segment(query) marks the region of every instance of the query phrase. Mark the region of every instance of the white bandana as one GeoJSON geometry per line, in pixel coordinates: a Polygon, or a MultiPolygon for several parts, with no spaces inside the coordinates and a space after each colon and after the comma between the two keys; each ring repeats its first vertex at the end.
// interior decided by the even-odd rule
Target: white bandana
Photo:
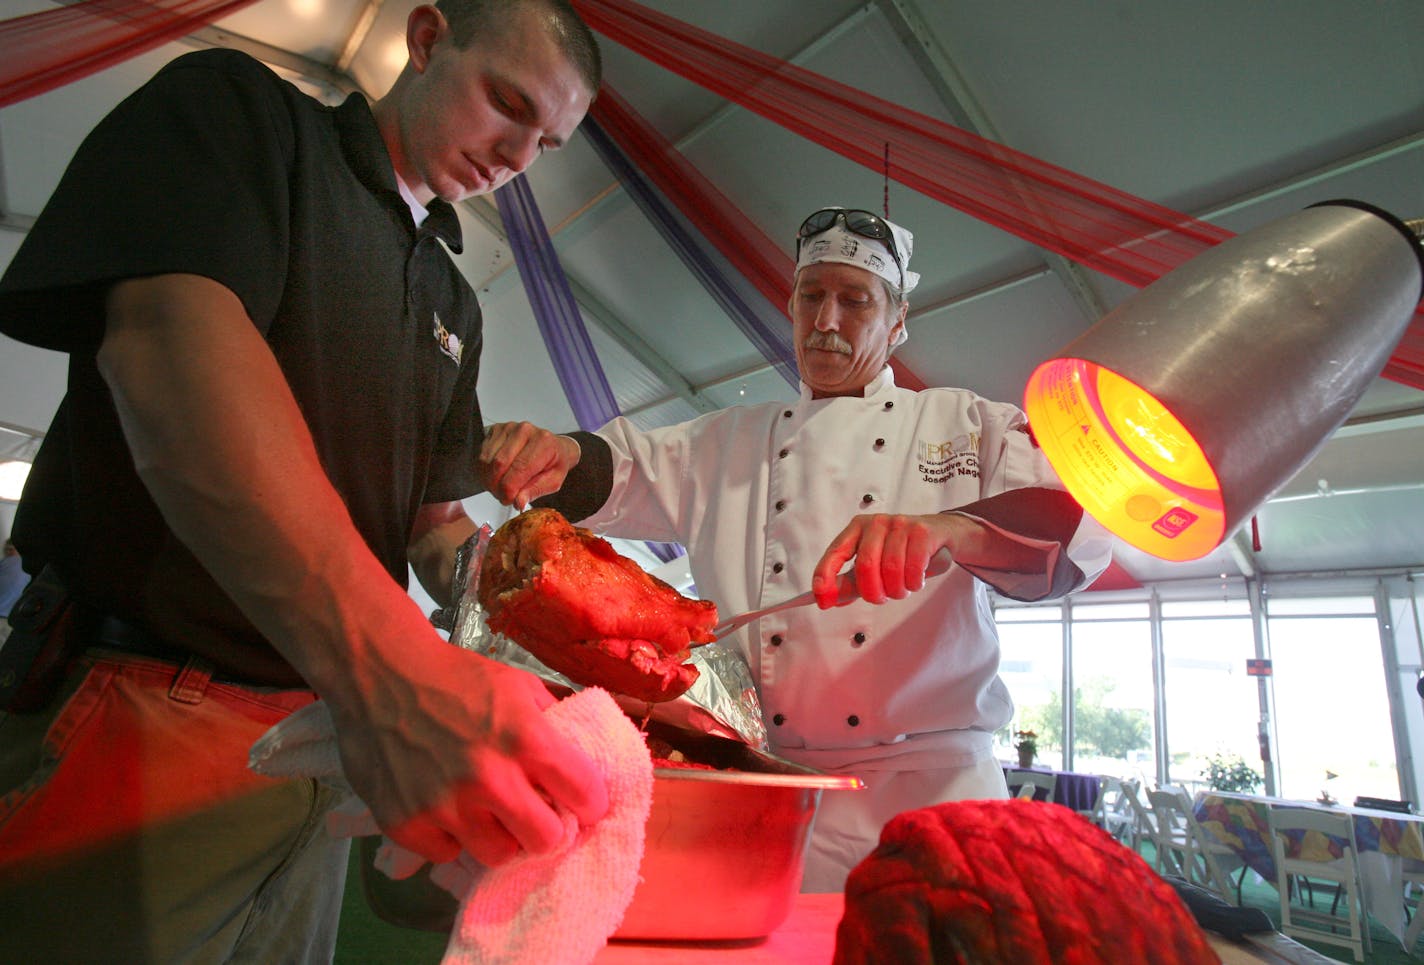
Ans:
{"type": "MultiPolygon", "coordinates": [[[[825,262],[832,262],[850,265],[869,271],[886,281],[888,285],[902,296],[907,294],[917,286],[921,275],[907,270],[913,247],[913,236],[909,231],[887,220],[895,242],[896,250],[901,255],[901,264],[897,264],[884,243],[849,232],[839,219],[832,227],[823,232],[799,241],[796,272],[810,265],[825,262]],[[901,284],[901,266],[905,283],[901,284]]],[[[907,328],[903,325],[893,347],[903,344],[907,337],[907,328]]]]}

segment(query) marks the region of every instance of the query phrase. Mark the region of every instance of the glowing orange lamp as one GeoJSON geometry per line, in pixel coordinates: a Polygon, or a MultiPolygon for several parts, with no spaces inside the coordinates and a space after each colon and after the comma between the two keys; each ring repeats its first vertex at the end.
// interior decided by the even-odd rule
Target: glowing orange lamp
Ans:
{"type": "Polygon", "coordinates": [[[1037,441],[1071,494],[1104,526],[1131,545],[1167,561],[1199,559],[1217,547],[1275,491],[1301,468],[1340,424],[1385,365],[1419,301],[1424,277],[1424,254],[1414,230],[1389,214],[1358,202],[1340,201],[1314,206],[1219,244],[1147,286],[1034,371],[1026,388],[1025,407],[1037,441]]]}

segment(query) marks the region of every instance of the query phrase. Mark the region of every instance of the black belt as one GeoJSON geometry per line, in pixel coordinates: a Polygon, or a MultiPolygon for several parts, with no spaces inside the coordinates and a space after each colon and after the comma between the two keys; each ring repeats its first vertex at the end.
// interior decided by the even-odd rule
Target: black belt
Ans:
{"type": "MultiPolygon", "coordinates": [[[[186,665],[196,654],[189,650],[169,644],[145,629],[126,622],[115,616],[106,616],[99,617],[93,639],[93,645],[116,651],[160,660],[182,666],[186,665]]],[[[248,686],[258,686],[250,681],[221,671],[214,671],[211,676],[213,681],[248,686]]]]}

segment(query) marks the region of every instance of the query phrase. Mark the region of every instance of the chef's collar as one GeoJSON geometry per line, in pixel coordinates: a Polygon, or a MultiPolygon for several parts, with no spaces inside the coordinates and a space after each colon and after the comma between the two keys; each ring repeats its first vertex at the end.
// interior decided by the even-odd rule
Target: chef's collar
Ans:
{"type": "MultiPolygon", "coordinates": [[[[896,387],[892,368],[888,364],[883,367],[881,371],[863,390],[863,398],[870,399],[896,387]]],[[[802,381],[799,385],[801,403],[812,401],[812,388],[802,381]]],[[[843,398],[856,398],[852,396],[843,398]]]]}

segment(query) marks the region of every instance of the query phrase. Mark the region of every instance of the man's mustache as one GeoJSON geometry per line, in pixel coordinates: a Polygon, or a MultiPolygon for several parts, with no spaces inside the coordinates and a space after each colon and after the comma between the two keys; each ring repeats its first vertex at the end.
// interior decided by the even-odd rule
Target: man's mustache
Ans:
{"type": "Polygon", "coordinates": [[[835,332],[814,330],[807,335],[803,344],[804,348],[829,351],[848,355],[852,353],[852,345],[835,332]]]}

